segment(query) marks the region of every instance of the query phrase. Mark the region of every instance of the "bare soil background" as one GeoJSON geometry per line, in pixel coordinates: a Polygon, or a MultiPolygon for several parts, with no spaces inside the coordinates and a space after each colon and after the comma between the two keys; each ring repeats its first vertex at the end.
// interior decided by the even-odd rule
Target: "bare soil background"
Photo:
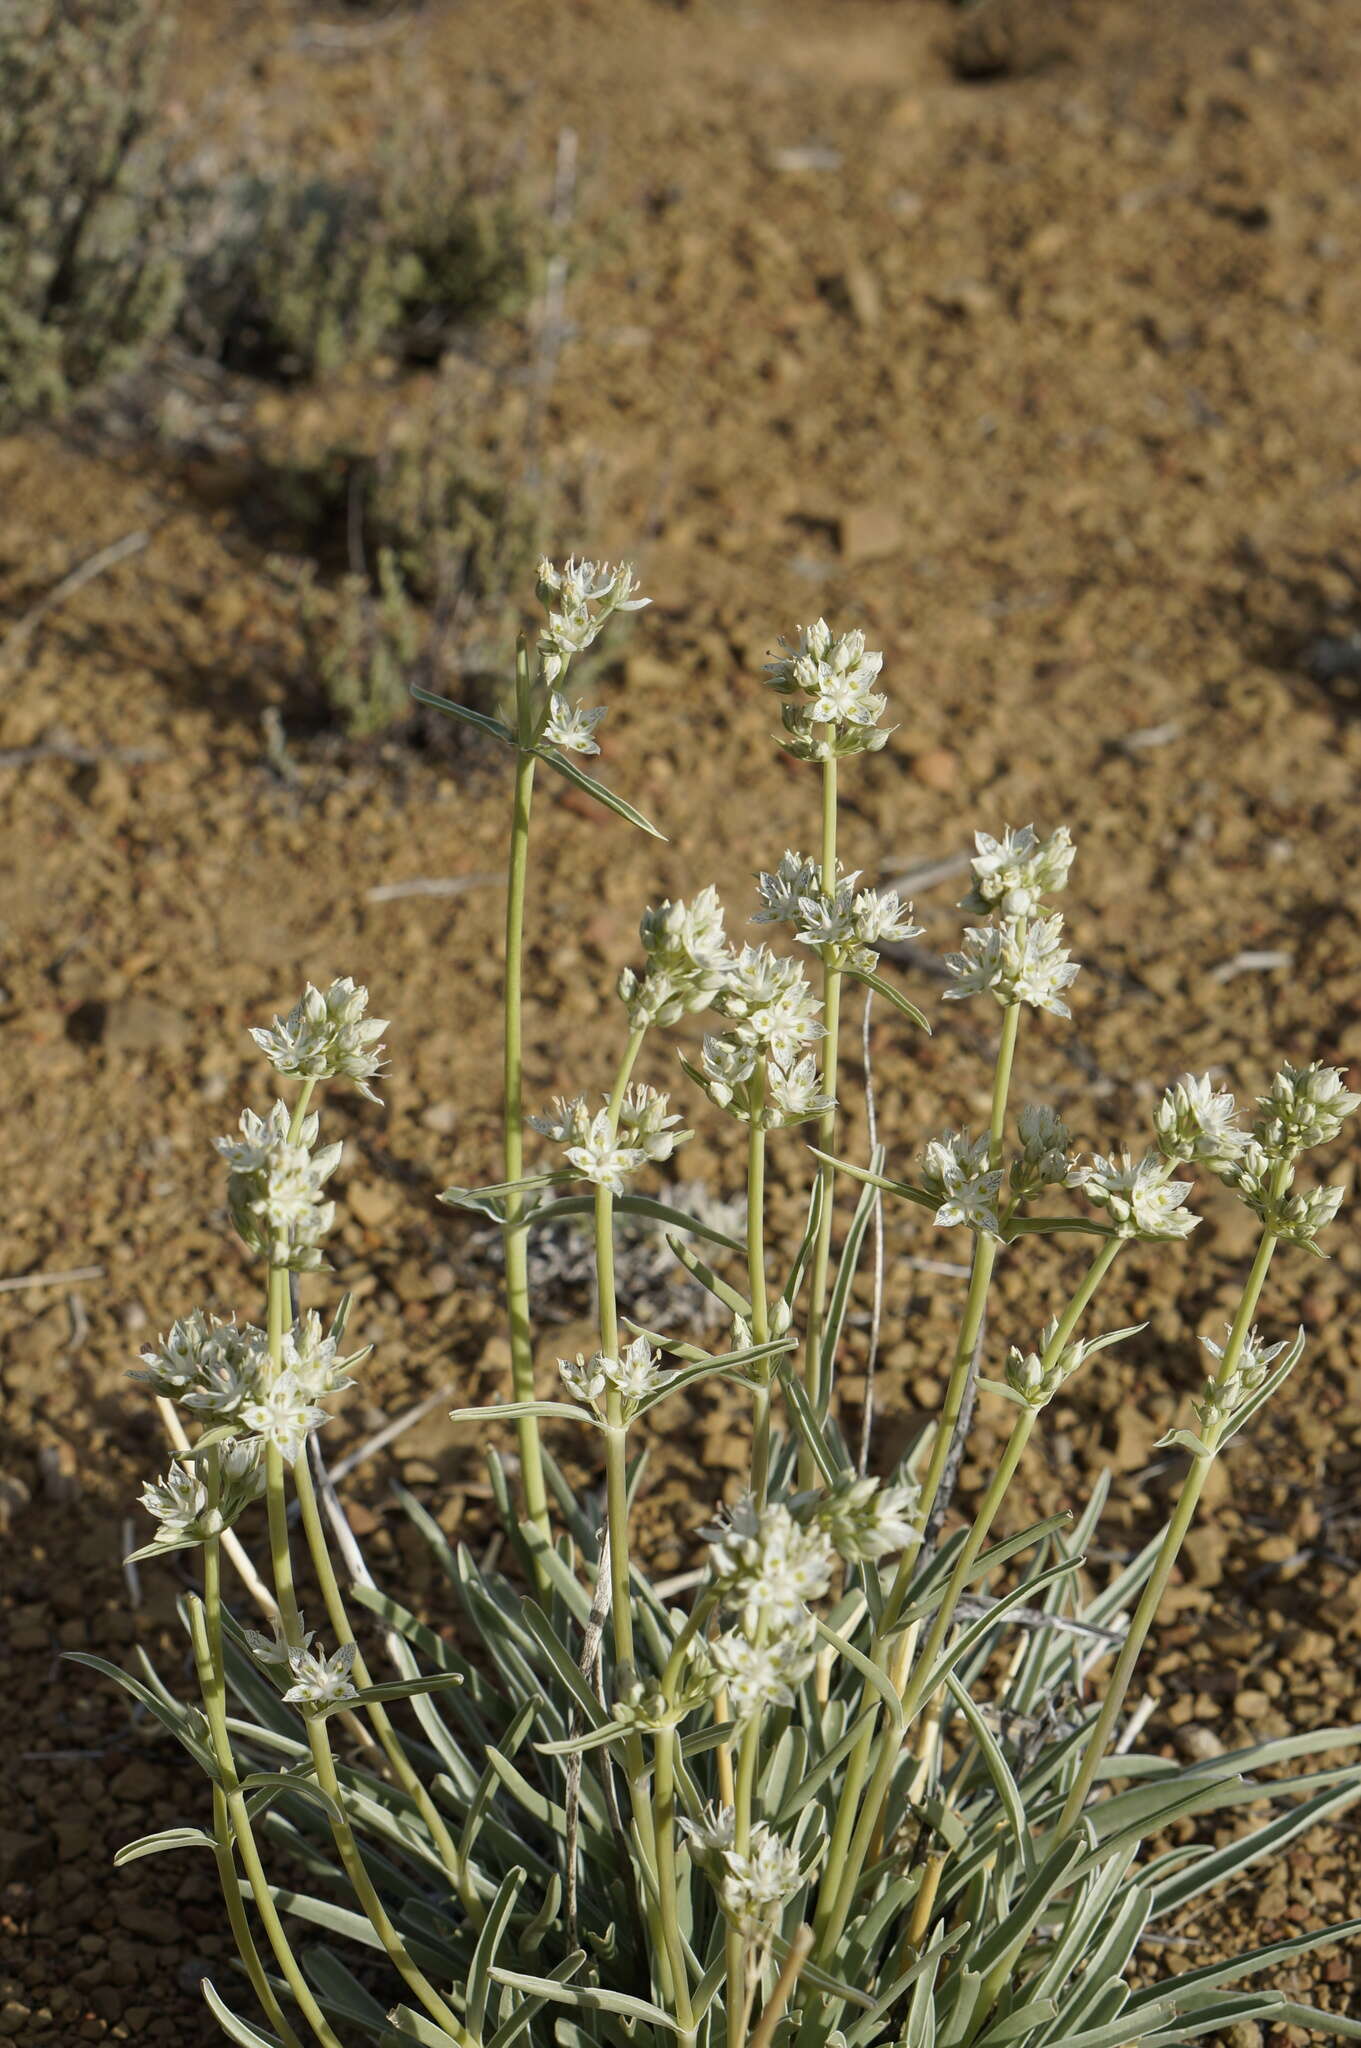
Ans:
{"type": "MultiPolygon", "coordinates": [[[[1361,935],[1357,915],[1361,585],[1361,144],[1345,84],[1361,55],[1361,18],[1325,0],[951,7],[938,0],[499,0],[392,15],[204,1],[181,29],[169,110],[185,149],[293,146],[360,157],[378,129],[410,108],[509,144],[546,206],[562,129],[578,137],[573,266],[561,346],[525,356],[550,385],[544,443],[564,493],[557,543],[637,559],[655,602],[602,665],[604,773],[670,834],[661,847],[547,787],[539,798],[529,1054],[532,1095],[605,1085],[618,1016],[609,993],[644,903],[715,880],[739,914],[754,870],[813,836],[813,782],[776,752],[759,666],[777,634],[821,613],[884,646],[896,734],[844,774],[846,858],[877,882],[962,852],[974,825],[1070,822],[1080,847],[1067,909],[1082,973],[1071,1025],[1026,1021],[1017,1097],[1054,1101],[1088,1144],[1143,1143],[1157,1089],[1207,1065],[1251,1095],[1283,1056],[1361,1063],[1361,935]]],[[[178,442],[146,438],[113,403],[0,442],[0,638],[76,563],[138,528],[151,539],[0,654],[0,1045],[8,1099],[2,1276],[99,1264],[98,1283],[1,1292],[4,1747],[11,1785],[0,1833],[0,2038],[208,2044],[198,1976],[227,1970],[207,1864],[157,1858],[111,1874],[119,1843],[206,1803],[187,1765],[61,1650],[185,1666],[173,1566],[144,1572],[136,1607],[119,1566],[136,1487],[163,1459],[154,1408],[124,1377],[140,1342],[196,1304],[255,1313],[209,1145],[267,1085],[245,1028],[337,972],[365,979],[393,1023],[386,1109],[337,1099],[327,1118],[347,1140],[336,1270],[314,1298],[352,1287],[373,1362],[326,1437],[333,1460],[428,1393],[495,1398],[506,1359],[493,1283],[437,1189],[496,1175],[496,1018],[506,762],[463,742],[348,745],[319,732],[277,563],[267,473],[344,422],[418,403],[429,380],[384,362],[297,390],[214,385],[169,351],[150,374],[191,410],[178,442]],[[374,897],[386,884],[459,876],[463,894],[374,897]]],[[[1352,1314],[1361,1262],[1354,1205],[1330,1234],[1332,1260],[1279,1257],[1263,1320],[1309,1331],[1306,1368],[1220,1473],[1147,1664],[1155,1740],[1184,1747],[1361,1719],[1361,1345],[1352,1314]]],[[[1145,1335],[1093,1365],[1027,1458],[1017,1513],[1081,1502],[1103,1464],[1118,1474],[1103,1540],[1116,1557],[1156,1527],[1177,1469],[1153,1444],[1200,1377],[1197,1333],[1220,1334],[1250,1249],[1241,1213],[1211,1194],[1190,1250],[1138,1248],[1124,1260],[1108,1320],[1151,1319],[1145,1335]]],[[[1174,1932],[1153,1968],[1361,1912],[1360,1838],[1345,1819],[1174,1932]]],[[[959,1260],[958,1240],[891,1213],[881,1403],[889,1448],[934,1405],[961,1281],[910,1262],[959,1260]]],[[[930,1132],[983,1111],[991,1020],[948,1010],[928,1043],[880,1016],[872,1034],[881,1121],[901,1164],[930,1132]]],[[[440,1598],[388,1492],[394,1470],[456,1530],[479,1517],[481,1458],[440,1407],[347,1484],[374,1565],[440,1598]]],[[[739,1461],[734,1408],[706,1393],[654,1445],[647,1516],[656,1565],[673,1570],[739,1461]]],[[[1067,1268],[1005,1262],[991,1342],[1030,1338],[1067,1268]]],[[[1358,1962],[1344,1947],[1301,1964],[1295,1982],[1319,2002],[1356,2010],[1358,1962]]],[[[680,1172],[733,1192],[729,1135],[704,1114],[680,1172]]],[[[960,926],[949,879],[917,895],[926,954],[944,954],[960,926]]],[[[966,1495],[985,1477],[998,1435],[984,1404],[962,1473],[966,1495]]],[[[807,1179],[797,1135],[773,1165],[791,1222],[807,1179]]],[[[470,336],[468,377],[515,356],[515,335],[470,336]]],[[[934,1009],[930,962],[896,971],[934,1009]]],[[[576,1347],[570,1301],[543,1354],[576,1347]]]]}

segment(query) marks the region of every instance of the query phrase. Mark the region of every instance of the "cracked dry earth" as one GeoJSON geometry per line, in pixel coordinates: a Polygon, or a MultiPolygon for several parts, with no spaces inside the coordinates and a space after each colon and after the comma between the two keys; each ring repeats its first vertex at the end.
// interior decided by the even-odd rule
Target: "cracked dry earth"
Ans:
{"type": "MultiPolygon", "coordinates": [[[[538,818],[529,1062],[532,1094],[603,1085],[617,1018],[608,993],[645,901],[715,880],[736,906],[755,868],[812,835],[812,785],[774,750],[759,665],[775,635],[820,612],[883,645],[896,730],[887,750],[844,774],[846,858],[878,881],[950,860],[975,825],[1068,820],[1080,847],[1066,909],[1082,973],[1071,1024],[1027,1023],[1018,1093],[1056,1103],[1087,1144],[1142,1138],[1155,1091],[1188,1066],[1255,1092],[1279,1055],[1361,1063],[1361,931],[1357,924],[1361,441],[1361,146],[1348,93],[1361,26],[1334,3],[984,5],[963,13],[937,0],[517,0],[417,8],[377,40],[299,6],[204,3],[181,31],[170,112],[183,144],[260,142],[343,159],[410,104],[511,139],[534,191],[547,193],[561,129],[579,138],[575,260],[546,438],[572,487],[554,544],[636,555],[655,603],[602,665],[606,776],[661,822],[664,847],[545,789],[538,818]]],[[[230,422],[193,450],[118,433],[98,414],[0,441],[0,636],[76,563],[138,528],[149,544],[60,605],[0,657],[0,1037],[7,1094],[3,1276],[98,1266],[101,1278],[1,1291],[5,1815],[0,1823],[0,2039],[208,2044],[198,1976],[226,1969],[210,1870],[190,1857],[109,1869],[122,1840],[204,1808],[204,1789],[157,1734],[60,1653],[81,1646],[185,1676],[174,1564],[144,1571],[135,1600],[120,1568],[136,1486],[162,1458],[154,1409],[123,1377],[140,1341],[195,1304],[253,1311],[208,1143],[267,1082],[246,1032],[311,979],[352,972],[393,1020],[386,1109],[339,1099],[329,1117],[346,1142],[336,1269],[316,1298],[350,1288],[374,1360],[327,1435],[333,1461],[429,1395],[431,1413],[346,1483],[375,1568],[439,1600],[388,1490],[395,1473],[452,1528],[476,1529],[486,1495],[478,1454],[443,1409],[500,1393],[506,1356],[491,1273],[436,1190],[496,1175],[496,1015],[505,762],[461,744],[345,746],[316,730],[296,628],[259,532],[252,451],[318,441],[331,418],[422,403],[422,380],[380,363],[316,389],[232,388],[230,422]],[[374,894],[430,877],[467,883],[459,894],[374,894]],[[261,736],[271,706],[287,738],[284,768],[261,736]]],[[[1219,1475],[1146,1661],[1151,1741],[1195,1754],[1263,1735],[1361,1719],[1361,1344],[1353,1311],[1361,1256],[1354,1205],[1332,1231],[1330,1261],[1278,1260],[1263,1311],[1273,1332],[1304,1322],[1308,1364],[1219,1475]]],[[[1092,1365],[1025,1462],[1016,1516],[1082,1502],[1102,1466],[1116,1474],[1096,1570],[1156,1527],[1177,1471],[1154,1444],[1198,1380],[1196,1334],[1219,1331],[1248,1251],[1240,1214],[1210,1194],[1193,1247],[1130,1253],[1109,1310],[1146,1333],[1092,1365]]],[[[1153,1970],[1361,1912],[1361,1823],[1345,1818],[1171,1933],[1153,1970]]],[[[879,1403],[887,1452],[933,1407],[960,1294],[955,1241],[891,1215],[879,1403]]],[[[923,1041],[881,1015],[871,1032],[881,1124],[902,1163],[933,1129],[979,1117],[991,1047],[982,1011],[964,1010],[923,1041]]],[[[653,1447],[643,1531],[658,1569],[675,1570],[742,1457],[735,1408],[704,1391],[653,1447]]],[[[1063,1281],[1064,1255],[1003,1262],[993,1342],[1033,1332],[1063,1281]]],[[[895,971],[930,1009],[959,921],[950,877],[918,891],[923,957],[895,971]]],[[[1297,1989],[1337,2011],[1361,2006],[1358,1959],[1343,1945],[1299,1965],[1297,1989]]],[[[705,1114],[682,1171],[730,1193],[738,1171],[728,1133],[705,1114]]],[[[796,1137],[774,1148],[778,1214],[792,1227],[808,1169],[796,1137]]],[[[962,1468],[963,1498],[984,1482],[999,1435],[985,1404],[962,1468]]],[[[573,1349],[588,1304],[566,1292],[543,1349],[573,1349]]],[[[844,1385],[849,1419],[863,1395],[863,1318],[844,1385]]],[[[513,333],[468,345],[514,354],[513,333]]]]}

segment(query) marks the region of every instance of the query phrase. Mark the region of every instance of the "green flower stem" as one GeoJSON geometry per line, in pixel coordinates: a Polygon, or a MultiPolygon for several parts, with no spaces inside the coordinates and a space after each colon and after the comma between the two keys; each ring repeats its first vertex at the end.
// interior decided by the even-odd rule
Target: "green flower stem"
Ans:
{"type": "MultiPolygon", "coordinates": [[[[804,1365],[804,1386],[816,1411],[822,1413],[831,1387],[824,1384],[822,1352],[830,1264],[835,1168],[819,1161],[822,1204],[812,1261],[804,1365]]],[[[824,1153],[833,1154],[836,1140],[840,977],[832,947],[819,949],[823,967],[822,995],[825,1036],[822,1043],[821,1090],[833,1103],[818,1121],[818,1147],[824,1153]]],[[[837,759],[831,753],[822,761],[821,846],[821,887],[826,894],[835,894],[837,879],[837,759]]],[[[818,1476],[809,1451],[800,1447],[800,1486],[805,1489],[818,1485],[818,1476]]]]}
{"type": "Polygon", "coordinates": [[[693,2042],[695,2026],[688,1971],[679,1919],[679,1886],[675,1850],[675,1761],[677,1737],[674,1725],[659,1729],[655,1737],[653,1812],[656,1844],[659,1914],[671,1973],[674,2008],[684,2039],[693,2042]]]}
{"type": "MultiPolygon", "coordinates": [[[[400,1786],[415,1804],[429,1830],[444,1865],[469,1913],[480,1923],[484,1916],[466,1867],[443,1818],[405,1752],[383,1704],[370,1702],[364,1709],[400,1786]]],[[[356,1642],[353,1627],[332,1563],[305,1450],[294,1465],[294,1483],[307,1543],[333,1632],[341,1645],[356,1642]]],[[[352,1671],[355,1684],[368,1688],[374,1681],[361,1651],[357,1646],[352,1671]]]]}
{"type": "MultiPolygon", "coordinates": [[[[748,1984],[746,1936],[730,1922],[725,1939],[728,1986],[727,1991],[727,2048],[744,2048],[755,1987],[748,1984]]],[[[759,1708],[746,1723],[741,1736],[735,1787],[734,1847],[737,1854],[746,1855],[750,1848],[754,1791],[760,1748],[760,1712],[759,1708]]]]}
{"type": "MultiPolygon", "coordinates": [[[[522,1047],[524,921],[532,801],[536,762],[533,752],[533,712],[527,648],[521,641],[516,666],[517,749],[507,879],[504,1000],[503,1179],[510,1183],[523,1177],[523,1054],[522,1047]]],[[[506,1195],[503,1235],[513,1399],[518,1402],[535,1399],[533,1347],[528,1274],[528,1235],[523,1226],[523,1195],[506,1195]]],[[[529,1415],[516,1422],[523,1497],[528,1518],[542,1543],[552,1543],[538,1419],[529,1415]]]]}
{"type": "MultiPolygon", "coordinates": [[[[761,1066],[751,1082],[747,1183],[747,1255],[749,1292],[752,1308],[752,1341],[759,1346],[770,1339],[764,1239],[765,1181],[765,1130],[760,1120],[765,1104],[765,1070],[761,1066]]],[[[754,1390],[751,1491],[758,1509],[765,1506],[768,1487],[770,1452],[770,1394],[768,1369],[762,1368],[765,1382],[754,1390]]]]}
{"type": "MultiPolygon", "coordinates": [[[[259,1957],[238,1883],[227,1783],[235,1777],[229,1739],[219,1751],[210,1720],[209,1727],[219,1773],[212,1786],[213,1830],[217,1870],[231,1929],[249,1979],[268,2023],[278,2031],[285,2048],[302,2048],[298,2036],[286,2020],[259,1957]]],[[[203,1545],[203,1602],[200,1631],[202,1643],[195,1637],[196,1665],[206,1707],[210,1693],[221,1702],[225,1716],[225,1666],[222,1646],[220,1537],[211,1535],[203,1545]]],[[[202,1470],[210,1507],[217,1507],[220,1491],[220,1451],[214,1446],[204,1456],[202,1470]]]]}
{"type": "MultiPolygon", "coordinates": [[[[984,1545],[1034,1427],[1038,1411],[1028,1408],[1016,1420],[1000,1463],[976,1515],[903,1695],[904,1715],[909,1724],[921,1704],[926,1682],[948,1637],[958,1600],[984,1545]]],[[[887,1798],[898,1753],[893,1743],[885,1738],[845,1862],[834,1903],[820,1931],[820,1953],[826,1954],[840,1937],[887,1798]]],[[[1043,1364],[1050,1367],[1061,1355],[1124,1242],[1114,1238],[1103,1242],[1073,1295],[1043,1353],[1043,1364]]]]}
{"type": "MultiPolygon", "coordinates": [[[[433,2019],[465,2048],[478,2048],[471,2035],[410,1958],[367,1873],[343,1807],[324,1719],[304,1714],[317,1783],[335,1803],[338,1817],[331,1817],[331,1832],[353,1890],[394,1966],[433,2019]]],[[[285,1643],[292,1649],[300,1648],[303,1634],[289,1547],[285,1462],[278,1445],[268,1443],[265,1456],[266,1496],[271,1566],[285,1643]]],[[[269,1269],[269,1342],[276,1370],[280,1367],[284,1312],[288,1299],[288,1271],[281,1267],[269,1269]]]]}
{"type": "MultiPolygon", "coordinates": [[[[1164,1594],[1182,1544],[1191,1525],[1222,1429],[1217,1424],[1204,1435],[1211,1456],[1195,1458],[1186,1476],[1153,1569],[1130,1624],[1098,1716],[1084,1749],[1081,1766],[1071,1787],[1055,1833],[1061,1836],[1076,1826],[1125,1699],[1138,1660],[1164,1594]]],[[[1278,1239],[1269,1227],[1264,1229],[1226,1345],[1216,1379],[1221,1385],[1237,1368],[1278,1239]]]]}
{"type": "Polygon", "coordinates": [[[356,1897],[394,1967],[434,2021],[462,2048],[481,2048],[479,2043],[411,1958],[368,1873],[343,1804],[343,1794],[337,1776],[324,1717],[303,1710],[318,1785],[334,1805],[337,1814],[331,1818],[331,1831],[348,1879],[356,1897]]]}
{"type": "MultiPolygon", "coordinates": [[[[944,1401],[913,1518],[919,1542],[905,1548],[885,1604],[881,1637],[890,1636],[907,1594],[919,1546],[930,1521],[962,1413],[971,1367],[983,1324],[999,1243],[996,1239],[976,1231],[966,1298],[944,1401]]],[[[826,1934],[834,1913],[839,1872],[844,1868],[878,1725],[879,1695],[866,1681],[859,1705],[864,1724],[848,1764],[813,1921],[818,1957],[826,1956],[826,1934]]],[[[994,1072],[990,1119],[990,1158],[995,1169],[1001,1164],[1007,1102],[1019,1027],[1020,1004],[1006,1007],[994,1072]]],[[[905,1631],[896,1651],[887,1653],[894,1683],[902,1688],[912,1645],[912,1631],[905,1631]]],[[[883,1642],[875,1650],[879,1662],[886,1661],[883,1642]]]]}
{"type": "MultiPolygon", "coordinates": [[[[344,2048],[317,2002],[287,1938],[258,1849],[246,1800],[240,1789],[227,1723],[225,1687],[220,1664],[215,1663],[209,1645],[209,1630],[203,1603],[190,1595],[189,1616],[191,1637],[209,1736],[221,1783],[214,1788],[215,1820],[220,1796],[251,1893],[275,1958],[296,2003],[321,2048],[344,2048]]],[[[265,2011],[287,2044],[292,2041],[267,1981],[263,1991],[255,1986],[265,2011]]],[[[238,1894],[234,1868],[231,1873],[231,1892],[238,1894]]]]}
{"type": "MultiPolygon", "coordinates": [[[[607,1528],[611,1593],[611,1620],[616,1666],[634,1665],[635,1652],[631,1605],[627,1463],[627,1437],[620,1395],[613,1388],[607,1393],[605,1439],[607,1528]]],[[[605,1356],[617,1357],[620,1349],[614,1256],[614,1196],[603,1184],[596,1189],[594,1215],[600,1349],[605,1356]]],[[[627,1738],[623,1750],[633,1814],[650,1863],[657,1869],[653,1809],[645,1790],[646,1760],[641,1738],[634,1732],[627,1738]]],[[[610,1131],[616,1135],[623,1098],[646,1033],[646,1026],[632,1028],[608,1103],[610,1131]]],[[[643,1888],[643,1901],[652,1941],[662,1966],[660,1974],[669,1992],[674,1992],[670,1959],[658,1908],[643,1888]]]]}

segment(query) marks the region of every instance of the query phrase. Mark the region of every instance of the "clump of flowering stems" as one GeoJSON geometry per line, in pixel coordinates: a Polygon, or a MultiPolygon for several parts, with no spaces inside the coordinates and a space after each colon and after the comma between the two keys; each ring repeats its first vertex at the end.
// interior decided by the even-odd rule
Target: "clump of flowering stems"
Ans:
{"type": "Polygon", "coordinates": [[[1358,1101],[1332,1067],[1284,1065],[1248,1119],[1210,1076],[1185,1075],[1162,1094],[1145,1149],[1080,1159],[1052,1106],[1013,1100],[1026,1012],[1064,1019],[1076,971],[1056,908],[1075,850],[1065,829],[979,833],[947,1001],[979,999],[998,1028],[987,1127],[874,1145],[867,1164],[839,1156],[839,1003],[847,978],[893,1007],[910,1039],[927,1021],[878,963],[878,947],[914,935],[910,909],[838,865],[838,764],[885,743],[879,657],[858,634],[803,627],[769,668],[788,752],[820,773],[819,852],[786,851],[758,876],[753,920],[793,943],[732,936],[712,888],[643,912],[638,957],[619,972],[617,1058],[595,1085],[524,1116],[522,959],[534,776],[543,763],[632,824],[655,829],[582,767],[602,714],[568,695],[570,665],[616,613],[641,606],[630,569],[575,562],[541,569],[544,630],[518,653],[513,724],[432,698],[515,753],[506,940],[504,1181],[444,1195],[503,1231],[511,1399],[458,1418],[514,1424],[519,1458],[488,1460],[509,1569],[493,1571],[404,1494],[458,1607],[418,1617],[374,1581],[324,1470],[319,1431],[365,1356],[344,1348],[348,1301],[326,1323],[298,1287],[323,1269],[339,1144],[319,1144],[318,1088],[340,1081],[376,1100],[384,1030],[351,980],[314,989],[254,1039],[291,1090],[219,1141],[232,1223],[262,1277],[262,1324],[192,1309],[141,1356],[177,1454],[142,1496],[156,1532],[137,1557],[198,1556],[184,1609],[200,1700],[84,1657],[126,1687],[209,1776],[212,1825],[175,1825],[129,1846],[122,1858],[196,1847],[213,1856],[259,2025],[204,1982],[211,2012],[239,2044],[458,2043],[460,2048],[1002,2048],[1167,2048],[1258,2017],[1361,2040],[1361,2025],[1256,1982],[1355,1922],[1164,1978],[1139,1950],[1145,1931],[1361,1796],[1356,1760],[1270,1777],[1275,1767],[1356,1747],[1357,1730],[1313,1729],[1191,1764],[1136,1749],[1128,1689],[1212,1465],[1298,1366],[1304,1339],[1268,1341],[1254,1323],[1277,1250],[1318,1251],[1341,1191],[1294,1183],[1306,1153],[1335,1140],[1358,1101]],[[1142,1330],[1093,1327],[1098,1292],[1129,1243],[1185,1245],[1195,1172],[1219,1179],[1257,1219],[1258,1249],[1188,1422],[1160,1440],[1183,1470],[1167,1527],[1109,1577],[1083,1567],[1109,1484],[1099,1477],[1081,1511],[1000,1535],[1012,1482],[1054,1396],[1101,1350],[1142,1330]],[[968,1238],[969,1275],[939,1414],[893,1471],[852,1459],[837,1416],[837,1369],[869,1224],[880,1208],[968,1238]],[[695,1534],[701,1562],[679,1607],[650,1582],[629,1540],[644,1437],[659,1406],[707,1377],[726,1377],[751,1405],[747,1485],[695,1534]],[[691,1134],[654,1074],[670,1028],[700,1014],[709,1028],[678,1069],[746,1138],[741,1235],[645,1191],[691,1134]],[[533,1343],[528,1233],[579,1218],[594,1230],[598,1343],[550,1368],[533,1343]],[[726,1349],[633,1321],[615,1283],[619,1218],[667,1227],[676,1262],[731,1322],[726,1349]],[[988,1327],[996,1264],[1057,1233],[1084,1246],[1063,1307],[1041,1329],[988,1327]],[[975,1390],[1010,1407],[1012,1425],[983,1496],[960,1528],[946,1520],[975,1390]],[[767,1242],[767,1146],[785,1177],[806,1176],[807,1222],[796,1246],[767,1242]],[[1228,1841],[1149,1847],[1173,1824],[1245,1806],[1259,1817],[1228,1841]],[[576,1494],[543,1440],[545,1425],[597,1445],[600,1485],[576,1494]],[[246,1629],[224,1600],[224,1559],[270,1625],[246,1629]],[[321,1604],[321,1629],[304,1626],[295,1551],[321,1604]],[[836,1176],[859,1188],[837,1245],[836,1176]],[[526,1124],[544,1149],[525,1171],[526,1124]],[[374,1677],[375,1642],[396,1676],[374,1677]]]}

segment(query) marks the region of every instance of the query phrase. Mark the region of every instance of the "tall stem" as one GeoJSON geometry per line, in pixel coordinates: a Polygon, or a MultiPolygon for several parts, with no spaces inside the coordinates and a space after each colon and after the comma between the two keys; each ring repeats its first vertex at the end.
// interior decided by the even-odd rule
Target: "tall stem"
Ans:
{"type": "MultiPolygon", "coordinates": [[[[812,1260],[803,1381],[813,1407],[821,1413],[830,1391],[822,1357],[831,1247],[835,1168],[821,1161],[818,1168],[822,1204],[812,1260]]],[[[833,1154],[836,1140],[840,977],[832,947],[821,948],[824,1037],[822,1044],[821,1091],[833,1104],[818,1120],[818,1147],[823,1153],[833,1154]]],[[[822,763],[821,854],[821,886],[825,895],[834,896],[837,883],[837,759],[830,754],[822,763]]],[[[806,1447],[800,1451],[800,1485],[806,1488],[817,1483],[816,1471],[806,1447]]]]}
{"type": "Polygon", "coordinates": [[[235,1845],[272,1952],[299,2009],[321,2048],[343,2048],[318,2004],[288,1940],[260,1855],[246,1799],[241,1792],[227,1725],[225,1688],[220,1663],[215,1662],[209,1647],[209,1630],[202,1604],[191,1596],[189,1603],[190,1632],[210,1740],[221,1781],[220,1788],[235,1845]]]}
{"type": "MultiPolygon", "coordinates": [[[[918,1541],[904,1550],[885,1604],[882,1636],[889,1635],[906,1598],[920,1543],[930,1521],[961,1417],[971,1367],[983,1324],[998,1247],[996,1238],[975,1232],[969,1284],[945,1396],[928,1463],[912,1518],[918,1541]]],[[[827,1954],[827,1933],[833,1919],[878,1725],[879,1696],[866,1680],[861,1696],[862,1730],[851,1753],[827,1855],[813,1923],[819,1957],[827,1954]]],[[[994,1071],[990,1118],[990,1158],[994,1168],[1001,1163],[1007,1102],[1019,1025],[1020,1005],[1006,1008],[994,1071]]],[[[894,1683],[902,1687],[913,1638],[908,1630],[892,1654],[881,1644],[875,1653],[879,1661],[890,1664],[894,1683]]]]}
{"type": "MultiPolygon", "coordinates": [[[[761,1120],[765,1102],[765,1068],[759,1067],[751,1082],[747,1180],[747,1258],[749,1293],[752,1310],[752,1339],[759,1346],[770,1338],[764,1239],[765,1180],[765,1130],[761,1120]]],[[[758,1508],[765,1505],[768,1486],[770,1454],[770,1393],[768,1368],[760,1368],[765,1382],[755,1390],[754,1399],[751,1492],[758,1508]]]]}
{"type": "MultiPolygon", "coordinates": [[[[398,1782],[415,1804],[427,1826],[444,1865],[468,1911],[480,1921],[482,1912],[471,1879],[442,1815],[409,1760],[383,1704],[371,1701],[364,1708],[398,1782]]],[[[332,1629],[340,1645],[356,1642],[348,1610],[334,1570],[304,1448],[294,1467],[294,1482],[304,1533],[332,1629]]],[[[374,1682],[361,1650],[356,1646],[352,1673],[355,1684],[366,1688],[374,1682]]]]}
{"type": "MultiPolygon", "coordinates": [[[[1196,1457],[1185,1478],[1150,1577],[1133,1616],[1099,1714],[1085,1746],[1081,1765],[1069,1793],[1056,1831],[1061,1836],[1076,1825],[1126,1697],[1135,1668],[1162,1599],[1183,1542],[1190,1527],[1208,1474],[1211,1456],[1196,1457]]],[[[1216,1377],[1221,1385],[1236,1371],[1278,1239],[1269,1227],[1263,1231],[1216,1377]]],[[[1205,1434],[1212,1455],[1222,1431],[1218,1425],[1205,1434]]]]}
{"type": "MultiPolygon", "coordinates": [[[[536,759],[530,748],[533,740],[528,655],[522,641],[517,657],[516,682],[517,748],[507,880],[504,986],[503,1111],[503,1179],[512,1183],[523,1176],[523,1072],[522,1035],[524,919],[532,801],[536,759]]],[[[527,1403],[535,1398],[533,1352],[528,1273],[528,1242],[521,1194],[506,1195],[503,1235],[513,1400],[527,1403]]],[[[552,1543],[538,1417],[521,1416],[516,1425],[525,1511],[541,1542],[552,1543]]]]}

